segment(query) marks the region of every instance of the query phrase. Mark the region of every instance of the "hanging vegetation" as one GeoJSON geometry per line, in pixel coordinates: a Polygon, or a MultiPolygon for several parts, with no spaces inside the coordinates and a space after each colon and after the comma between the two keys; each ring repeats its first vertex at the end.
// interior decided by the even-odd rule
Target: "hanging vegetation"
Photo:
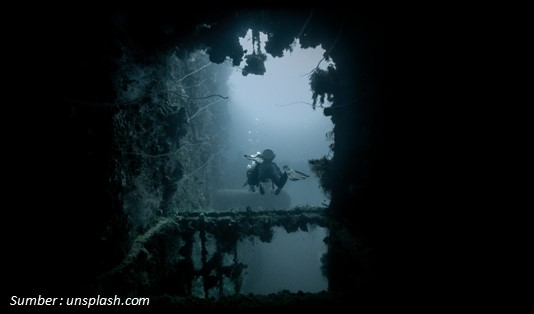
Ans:
{"type": "Polygon", "coordinates": [[[313,92],[312,97],[313,99],[312,108],[315,109],[319,100],[320,108],[325,103],[325,99],[330,102],[334,102],[334,95],[337,82],[336,72],[335,66],[329,65],[326,71],[318,68],[314,70],[310,77],[310,87],[313,92]]]}

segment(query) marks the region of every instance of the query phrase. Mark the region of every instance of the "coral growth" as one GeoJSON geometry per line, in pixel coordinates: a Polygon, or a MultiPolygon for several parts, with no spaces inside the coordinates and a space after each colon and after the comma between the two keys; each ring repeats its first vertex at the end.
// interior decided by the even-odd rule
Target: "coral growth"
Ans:
{"type": "Polygon", "coordinates": [[[223,149],[226,138],[225,131],[229,121],[226,106],[226,88],[224,83],[230,72],[230,67],[212,66],[207,55],[201,51],[190,54],[187,59],[181,59],[173,54],[160,56],[150,64],[141,65],[131,64],[126,48],[115,83],[121,90],[116,112],[113,119],[115,128],[114,142],[116,153],[114,160],[116,166],[114,181],[121,189],[119,197],[131,228],[131,238],[151,228],[160,217],[169,215],[176,210],[191,210],[209,207],[209,194],[217,185],[219,156],[223,149]]]}

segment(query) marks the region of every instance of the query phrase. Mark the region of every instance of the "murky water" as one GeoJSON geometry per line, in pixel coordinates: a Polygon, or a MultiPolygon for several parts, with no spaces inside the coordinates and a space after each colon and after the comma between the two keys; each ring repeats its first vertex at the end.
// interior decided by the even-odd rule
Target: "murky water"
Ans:
{"type": "Polygon", "coordinates": [[[318,292],[327,290],[328,282],[321,272],[321,256],[326,253],[327,248],[323,240],[327,235],[327,229],[320,227],[309,226],[309,232],[300,231],[288,233],[281,227],[275,227],[273,239],[270,243],[264,243],[255,238],[238,242],[238,252],[239,260],[249,266],[245,270],[241,292],[245,293],[264,294],[275,293],[285,289],[294,292],[318,292]]]}

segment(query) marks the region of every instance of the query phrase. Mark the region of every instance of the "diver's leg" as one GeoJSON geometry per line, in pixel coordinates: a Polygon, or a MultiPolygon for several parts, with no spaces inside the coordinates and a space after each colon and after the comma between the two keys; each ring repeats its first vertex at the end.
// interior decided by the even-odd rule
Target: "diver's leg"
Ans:
{"type": "Polygon", "coordinates": [[[284,172],[284,173],[280,178],[278,182],[279,183],[275,183],[277,186],[278,187],[275,192],[275,195],[278,195],[283,187],[287,181],[288,177],[287,173],[284,172]]]}
{"type": "Polygon", "coordinates": [[[259,188],[260,192],[262,195],[265,194],[265,191],[261,183],[259,183],[259,188]]]}
{"type": "Polygon", "coordinates": [[[285,184],[287,182],[288,176],[287,172],[283,172],[279,169],[277,165],[273,163],[273,167],[271,175],[272,175],[272,180],[275,184],[277,187],[276,192],[275,190],[275,195],[278,195],[285,184]]]}
{"type": "Polygon", "coordinates": [[[247,170],[247,183],[249,184],[251,192],[255,192],[255,186],[259,184],[259,180],[258,173],[259,169],[257,163],[254,167],[247,170]]]}
{"type": "Polygon", "coordinates": [[[244,184],[246,185],[248,184],[251,191],[254,192],[255,192],[255,189],[252,183],[252,169],[248,169],[246,173],[247,178],[247,182],[244,184]]]}

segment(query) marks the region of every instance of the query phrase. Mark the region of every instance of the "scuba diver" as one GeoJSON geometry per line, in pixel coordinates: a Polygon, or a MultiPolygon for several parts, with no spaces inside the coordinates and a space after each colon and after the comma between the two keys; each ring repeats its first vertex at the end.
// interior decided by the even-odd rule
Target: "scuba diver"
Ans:
{"type": "Polygon", "coordinates": [[[272,188],[277,187],[274,194],[278,195],[288,179],[288,178],[293,181],[304,179],[310,176],[301,172],[293,170],[287,166],[283,167],[284,171],[282,172],[278,166],[273,161],[276,156],[271,149],[265,149],[262,153],[258,153],[254,155],[243,155],[253,163],[248,165],[246,174],[247,176],[247,180],[243,186],[249,185],[252,192],[255,192],[255,187],[258,186],[261,194],[266,194],[262,184],[270,180],[272,183],[272,188]]]}

